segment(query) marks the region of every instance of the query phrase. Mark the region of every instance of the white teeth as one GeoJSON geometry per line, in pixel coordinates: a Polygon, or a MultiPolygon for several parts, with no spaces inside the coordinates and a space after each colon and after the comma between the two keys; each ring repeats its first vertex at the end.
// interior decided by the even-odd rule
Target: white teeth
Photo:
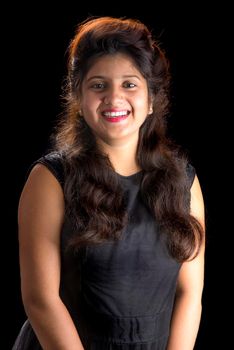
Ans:
{"type": "Polygon", "coordinates": [[[120,111],[118,112],[103,112],[102,114],[107,117],[113,117],[124,116],[128,114],[128,112],[126,111],[120,111]]]}

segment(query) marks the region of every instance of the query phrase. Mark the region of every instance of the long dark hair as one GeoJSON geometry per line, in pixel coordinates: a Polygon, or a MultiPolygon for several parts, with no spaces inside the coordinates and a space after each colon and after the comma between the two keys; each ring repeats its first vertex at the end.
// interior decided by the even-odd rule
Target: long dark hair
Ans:
{"type": "Polygon", "coordinates": [[[153,38],[147,27],[138,20],[106,17],[89,19],[81,24],[69,48],[68,72],[66,90],[66,111],[55,132],[55,149],[64,154],[66,175],[64,189],[65,196],[66,214],[73,226],[75,234],[71,242],[72,248],[78,248],[82,245],[100,243],[110,239],[118,239],[128,220],[124,194],[117,175],[107,155],[103,154],[98,148],[92,131],[79,112],[80,108],[79,99],[82,82],[93,62],[100,56],[120,52],[127,54],[133,59],[138,69],[147,81],[149,94],[153,102],[153,113],[147,117],[140,129],[137,151],[137,162],[143,173],[140,189],[141,197],[156,219],[162,232],[166,234],[169,251],[172,256],[179,261],[184,261],[198,254],[202,239],[202,228],[198,221],[190,214],[189,180],[187,170],[187,161],[176,146],[171,143],[166,133],[166,117],[169,111],[169,88],[170,78],[168,62],[163,51],[153,38]]]}

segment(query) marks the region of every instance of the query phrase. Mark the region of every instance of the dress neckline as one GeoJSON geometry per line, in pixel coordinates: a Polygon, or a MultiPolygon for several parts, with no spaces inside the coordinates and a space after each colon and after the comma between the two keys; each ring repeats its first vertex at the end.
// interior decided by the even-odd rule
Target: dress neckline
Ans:
{"type": "Polygon", "coordinates": [[[138,178],[143,172],[143,170],[141,170],[137,172],[130,175],[122,175],[116,172],[116,173],[118,176],[120,178],[124,180],[130,180],[138,178]]]}

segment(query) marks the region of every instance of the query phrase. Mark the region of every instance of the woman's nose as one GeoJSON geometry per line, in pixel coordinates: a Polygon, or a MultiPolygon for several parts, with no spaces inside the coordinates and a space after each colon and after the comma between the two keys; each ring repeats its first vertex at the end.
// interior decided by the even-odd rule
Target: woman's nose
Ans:
{"type": "Polygon", "coordinates": [[[123,95],[121,90],[116,88],[111,88],[113,89],[108,90],[105,95],[103,99],[104,104],[113,106],[117,106],[123,102],[123,95]]]}

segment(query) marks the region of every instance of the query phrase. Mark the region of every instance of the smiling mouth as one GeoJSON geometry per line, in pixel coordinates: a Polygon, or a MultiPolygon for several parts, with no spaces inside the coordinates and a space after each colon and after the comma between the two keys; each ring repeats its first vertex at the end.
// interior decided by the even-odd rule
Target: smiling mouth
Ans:
{"type": "Polygon", "coordinates": [[[129,117],[130,111],[125,110],[123,111],[103,111],[101,114],[104,118],[106,121],[114,123],[123,121],[125,119],[129,117]]]}
{"type": "Polygon", "coordinates": [[[131,113],[128,111],[105,111],[101,113],[102,115],[103,116],[109,118],[120,118],[128,116],[131,113]]]}

